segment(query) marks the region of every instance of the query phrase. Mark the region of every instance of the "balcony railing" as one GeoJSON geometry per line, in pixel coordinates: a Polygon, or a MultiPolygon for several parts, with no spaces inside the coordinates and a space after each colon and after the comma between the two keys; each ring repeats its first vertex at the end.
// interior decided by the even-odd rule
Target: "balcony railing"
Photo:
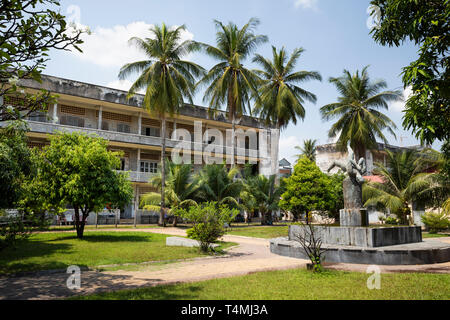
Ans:
{"type": "Polygon", "coordinates": [[[133,182],[140,182],[145,183],[149,182],[150,178],[158,174],[156,173],[150,173],[134,171],[118,171],[121,172],[128,172],[129,176],[129,180],[133,182]]]}

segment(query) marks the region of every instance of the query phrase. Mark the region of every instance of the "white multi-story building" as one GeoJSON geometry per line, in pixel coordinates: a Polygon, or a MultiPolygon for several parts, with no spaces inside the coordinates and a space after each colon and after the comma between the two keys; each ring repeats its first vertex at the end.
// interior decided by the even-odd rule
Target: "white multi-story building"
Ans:
{"type": "MultiPolygon", "coordinates": [[[[27,118],[29,127],[28,138],[30,147],[41,147],[49,143],[48,136],[57,130],[70,132],[77,131],[95,134],[109,141],[109,149],[124,151],[120,170],[129,171],[134,190],[134,201],[121,211],[121,218],[132,218],[139,207],[139,196],[151,190],[148,180],[159,171],[161,152],[160,120],[142,108],[143,95],[137,94],[130,99],[125,98],[128,92],[100,86],[51,76],[43,75],[41,83],[31,80],[22,80],[21,85],[31,92],[42,89],[46,89],[57,96],[57,103],[49,107],[47,113],[36,113],[27,118]]],[[[215,140],[208,136],[207,129],[217,129],[213,132],[224,134],[224,159],[231,146],[229,133],[232,126],[225,112],[219,112],[212,116],[206,107],[185,104],[177,115],[173,117],[167,116],[166,154],[170,160],[172,150],[181,142],[174,133],[175,130],[184,129],[191,134],[193,150],[199,150],[194,141],[194,136],[201,139],[200,151],[210,144],[215,144],[215,140]]],[[[236,124],[236,129],[242,132],[256,132],[256,141],[250,141],[251,137],[243,134],[244,144],[237,142],[233,160],[241,167],[245,161],[253,163],[255,173],[268,174],[273,153],[267,152],[272,147],[278,147],[278,135],[271,139],[269,133],[265,144],[261,139],[261,133],[268,131],[266,127],[255,118],[243,115],[236,124]]],[[[205,164],[194,162],[194,170],[198,170],[205,164]]],[[[20,99],[8,99],[9,103],[20,104],[20,99]]]]}

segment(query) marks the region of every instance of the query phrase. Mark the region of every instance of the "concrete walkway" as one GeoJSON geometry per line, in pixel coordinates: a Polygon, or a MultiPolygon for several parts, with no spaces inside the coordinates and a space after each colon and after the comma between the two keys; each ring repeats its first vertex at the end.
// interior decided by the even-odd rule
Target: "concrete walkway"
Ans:
{"type": "MultiPolygon", "coordinates": [[[[0,278],[0,299],[56,299],[75,295],[95,293],[109,291],[183,282],[189,282],[247,274],[260,271],[279,270],[293,268],[304,267],[308,261],[275,255],[269,251],[269,239],[262,239],[228,235],[223,237],[224,241],[239,243],[239,245],[228,250],[227,256],[199,258],[188,261],[154,266],[141,266],[135,271],[128,271],[124,270],[99,272],[93,271],[81,271],[81,289],[74,291],[67,288],[66,282],[69,275],[65,273],[39,273],[32,275],[20,277],[6,277],[0,278]]],[[[450,263],[443,264],[416,266],[381,266],[382,272],[429,272],[450,273],[450,263]]],[[[172,228],[151,228],[147,229],[133,229],[133,231],[148,232],[184,236],[186,232],[182,229],[172,228]]],[[[329,264],[328,267],[335,269],[365,272],[368,265],[329,264]]],[[[110,231],[131,231],[129,230],[107,229],[110,231]]],[[[450,238],[442,238],[443,241],[450,241],[450,238]]],[[[106,231],[105,228],[97,231],[106,231]]]]}

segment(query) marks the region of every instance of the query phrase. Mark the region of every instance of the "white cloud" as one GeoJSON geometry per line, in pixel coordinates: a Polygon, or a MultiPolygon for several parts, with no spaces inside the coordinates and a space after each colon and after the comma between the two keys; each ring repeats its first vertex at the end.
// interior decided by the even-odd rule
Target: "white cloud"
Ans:
{"type": "Polygon", "coordinates": [[[301,145],[301,143],[299,139],[295,136],[289,136],[285,137],[281,136],[279,142],[279,159],[286,158],[289,162],[294,163],[297,158],[296,156],[300,151],[294,148],[297,146],[301,145]]]}
{"type": "MultiPolygon", "coordinates": [[[[125,79],[126,80],[115,80],[107,83],[106,86],[107,87],[120,90],[127,91],[128,91],[131,86],[133,82],[125,79]]],[[[140,90],[136,92],[138,93],[143,94],[146,92],[144,90],[140,90]]]]}
{"type": "Polygon", "coordinates": [[[318,0],[296,0],[295,4],[294,4],[296,8],[303,7],[301,8],[308,9],[318,9],[318,0]]]}
{"type": "Polygon", "coordinates": [[[379,28],[380,26],[381,15],[381,11],[379,7],[375,5],[370,5],[366,10],[366,11],[369,16],[366,21],[366,25],[369,30],[371,30],[374,28],[379,28]]]}
{"type": "Polygon", "coordinates": [[[400,100],[400,101],[393,102],[390,106],[391,110],[393,110],[397,112],[401,112],[404,110],[406,102],[412,94],[412,89],[410,85],[403,90],[403,101],[400,100]]]}
{"type": "Polygon", "coordinates": [[[117,80],[109,82],[106,85],[107,87],[116,89],[121,90],[128,91],[132,84],[132,82],[128,80],[117,80]]]}
{"type": "MultiPolygon", "coordinates": [[[[145,38],[151,36],[149,28],[153,26],[142,21],[138,21],[123,25],[117,25],[110,28],[106,28],[99,26],[92,30],[90,34],[84,34],[82,38],[84,42],[80,47],[84,52],[70,51],[75,55],[82,60],[104,67],[120,67],[127,63],[146,59],[145,55],[132,46],[129,46],[128,41],[131,37],[136,37],[145,38]]],[[[75,23],[78,28],[87,28],[80,23],[81,15],[81,11],[78,6],[70,5],[67,11],[70,15],[69,20],[75,23]]],[[[185,30],[182,34],[182,41],[193,39],[193,34],[185,30]]]]}

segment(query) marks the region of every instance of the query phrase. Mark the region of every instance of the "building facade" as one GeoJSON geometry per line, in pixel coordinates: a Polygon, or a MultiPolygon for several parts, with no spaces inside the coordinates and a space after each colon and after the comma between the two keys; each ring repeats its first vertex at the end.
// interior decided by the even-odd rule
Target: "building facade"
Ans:
{"type": "MultiPolygon", "coordinates": [[[[160,120],[142,108],[143,95],[137,94],[129,99],[125,98],[128,92],[105,87],[51,76],[43,75],[41,83],[31,80],[24,80],[20,82],[30,93],[44,88],[57,96],[57,103],[49,107],[47,112],[30,115],[27,120],[29,127],[28,138],[30,147],[42,147],[49,143],[49,136],[56,131],[72,132],[77,131],[96,135],[109,141],[109,150],[123,151],[120,170],[128,171],[134,190],[134,201],[121,211],[121,218],[132,218],[139,209],[139,196],[152,190],[148,182],[152,175],[157,174],[160,166],[161,151],[160,120]]],[[[193,105],[184,105],[177,116],[167,117],[166,158],[170,159],[173,150],[181,144],[188,143],[193,151],[191,157],[195,170],[200,170],[206,160],[201,157],[198,163],[198,154],[214,145],[214,151],[223,149],[223,153],[214,153],[222,162],[227,159],[226,154],[230,155],[231,137],[230,133],[232,125],[224,111],[211,115],[207,108],[193,105]],[[217,135],[223,134],[224,139],[219,147],[217,135]],[[191,136],[191,141],[186,141],[186,132],[191,136]],[[185,136],[177,136],[180,131],[185,136]]],[[[273,147],[278,148],[278,139],[271,139],[266,127],[255,118],[243,115],[236,125],[236,130],[241,132],[243,144],[238,142],[233,153],[233,160],[239,166],[249,162],[254,165],[255,172],[268,175],[273,152],[266,152],[273,147]]],[[[19,104],[21,99],[12,103],[19,104]]]]}

